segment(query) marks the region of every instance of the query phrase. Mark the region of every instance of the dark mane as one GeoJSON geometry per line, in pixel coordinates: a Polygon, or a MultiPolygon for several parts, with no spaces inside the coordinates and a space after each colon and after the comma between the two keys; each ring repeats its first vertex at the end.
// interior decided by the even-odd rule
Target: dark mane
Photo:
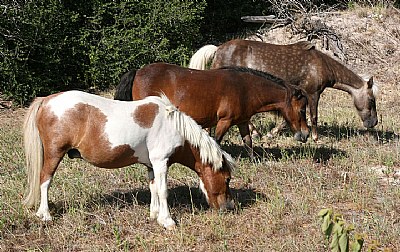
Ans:
{"type": "Polygon", "coordinates": [[[285,82],[284,80],[273,75],[269,73],[265,72],[250,68],[234,66],[225,66],[218,69],[225,69],[235,71],[243,72],[252,74],[257,76],[262,77],[268,80],[270,80],[282,86],[286,86],[285,82]]]}

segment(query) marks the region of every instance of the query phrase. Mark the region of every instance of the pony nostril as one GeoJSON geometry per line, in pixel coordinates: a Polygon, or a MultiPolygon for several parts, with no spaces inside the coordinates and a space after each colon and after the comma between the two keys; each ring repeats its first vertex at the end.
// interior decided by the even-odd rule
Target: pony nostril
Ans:
{"type": "Polygon", "coordinates": [[[378,119],[376,118],[372,119],[366,120],[363,122],[364,127],[368,128],[372,128],[377,125],[378,121],[378,119]]]}
{"type": "Polygon", "coordinates": [[[220,211],[230,211],[235,209],[235,205],[233,200],[230,200],[228,201],[224,204],[220,206],[220,211]]]}
{"type": "Polygon", "coordinates": [[[374,127],[378,124],[378,120],[366,120],[368,121],[364,121],[364,127],[369,129],[374,127]]]}
{"type": "Polygon", "coordinates": [[[296,132],[294,136],[294,137],[296,141],[300,141],[303,142],[304,141],[303,138],[304,140],[304,135],[300,132],[296,132]]]}

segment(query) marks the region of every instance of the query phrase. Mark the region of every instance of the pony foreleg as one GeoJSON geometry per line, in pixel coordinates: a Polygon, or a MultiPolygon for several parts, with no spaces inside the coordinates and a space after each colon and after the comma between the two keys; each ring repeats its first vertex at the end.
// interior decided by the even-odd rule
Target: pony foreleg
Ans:
{"type": "Polygon", "coordinates": [[[48,202],[48,190],[51,182],[51,178],[50,178],[43,183],[40,186],[41,195],[40,204],[38,211],[36,212],[36,216],[37,216],[43,220],[41,221],[50,221],[53,219],[52,218],[49,211],[48,202]]]}
{"type": "Polygon", "coordinates": [[[150,219],[153,220],[157,219],[159,211],[159,200],[157,186],[154,179],[154,172],[152,168],[148,168],[149,186],[151,194],[150,213],[150,219]]]}
{"type": "Polygon", "coordinates": [[[157,220],[158,223],[164,227],[169,230],[173,230],[175,227],[175,223],[172,219],[168,207],[167,198],[168,194],[167,183],[167,171],[168,167],[167,166],[166,161],[163,162],[153,163],[154,177],[154,183],[157,188],[156,188],[158,196],[159,204],[159,210],[157,220]]]}
{"type": "Polygon", "coordinates": [[[230,125],[231,127],[232,120],[226,119],[220,119],[217,124],[215,130],[215,138],[218,144],[220,144],[225,134],[229,129],[230,125]]]}

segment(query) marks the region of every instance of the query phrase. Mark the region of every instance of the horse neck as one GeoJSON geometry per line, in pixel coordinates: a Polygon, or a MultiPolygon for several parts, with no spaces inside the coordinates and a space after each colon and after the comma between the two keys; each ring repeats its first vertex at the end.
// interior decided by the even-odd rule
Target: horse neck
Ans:
{"type": "Polygon", "coordinates": [[[190,145],[186,140],[184,144],[184,145],[177,148],[176,149],[173,155],[170,156],[169,161],[169,165],[171,165],[175,163],[178,163],[190,168],[191,169],[197,173],[199,173],[200,172],[201,162],[200,152],[195,148],[190,145]]]}
{"type": "Polygon", "coordinates": [[[254,111],[251,111],[251,113],[258,113],[263,112],[280,110],[284,107],[287,102],[287,98],[288,92],[286,87],[274,83],[274,85],[269,87],[264,86],[264,88],[260,89],[252,89],[256,92],[253,95],[254,99],[252,101],[254,111]]]}
{"type": "Polygon", "coordinates": [[[364,86],[364,81],[361,77],[345,66],[339,62],[332,58],[320,52],[325,62],[328,71],[332,73],[329,79],[330,82],[333,83],[333,88],[341,90],[351,94],[353,94],[354,90],[358,90],[364,86]]]}

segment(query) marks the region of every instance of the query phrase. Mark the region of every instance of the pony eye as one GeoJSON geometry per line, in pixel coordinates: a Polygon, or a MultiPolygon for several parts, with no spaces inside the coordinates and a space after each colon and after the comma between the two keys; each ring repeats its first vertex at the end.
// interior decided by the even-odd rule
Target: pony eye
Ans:
{"type": "Polygon", "coordinates": [[[230,183],[231,178],[229,177],[225,179],[225,183],[228,184],[230,183]]]}

